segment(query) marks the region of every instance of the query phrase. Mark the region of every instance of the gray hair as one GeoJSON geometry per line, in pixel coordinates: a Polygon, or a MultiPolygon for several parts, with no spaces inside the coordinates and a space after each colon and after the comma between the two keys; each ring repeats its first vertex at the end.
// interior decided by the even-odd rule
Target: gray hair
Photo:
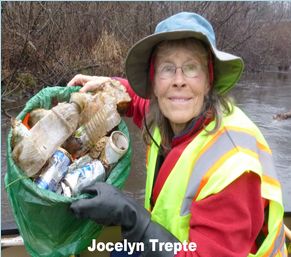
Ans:
{"type": "MultiPolygon", "coordinates": [[[[161,134],[163,148],[168,152],[171,148],[172,138],[174,137],[174,133],[168,119],[162,113],[159,106],[157,98],[151,89],[151,97],[148,112],[146,116],[146,121],[148,130],[144,127],[142,133],[143,142],[147,145],[151,145],[151,138],[148,132],[153,136],[155,128],[158,127],[161,134]]],[[[209,135],[217,132],[221,125],[223,117],[223,115],[230,115],[233,111],[234,99],[227,94],[219,94],[213,84],[208,93],[204,98],[204,103],[201,111],[198,117],[203,116],[209,118],[215,119],[215,127],[209,132],[204,126],[204,131],[209,135]]],[[[197,55],[203,65],[208,67],[209,55],[203,42],[194,38],[187,38],[178,40],[164,41],[157,46],[153,55],[159,55],[161,51],[165,54],[169,52],[174,46],[181,45],[186,49],[197,55]]],[[[189,121],[188,121],[183,131],[186,131],[193,124],[195,117],[189,121]]],[[[205,69],[206,76],[209,82],[209,73],[208,69],[205,69]]]]}

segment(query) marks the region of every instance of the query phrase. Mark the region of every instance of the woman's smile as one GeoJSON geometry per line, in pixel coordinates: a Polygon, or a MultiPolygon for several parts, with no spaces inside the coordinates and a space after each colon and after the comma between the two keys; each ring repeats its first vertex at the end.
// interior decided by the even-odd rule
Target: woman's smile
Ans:
{"type": "Polygon", "coordinates": [[[169,100],[175,102],[186,102],[190,101],[191,98],[188,98],[184,97],[186,98],[182,97],[170,97],[169,100]]]}

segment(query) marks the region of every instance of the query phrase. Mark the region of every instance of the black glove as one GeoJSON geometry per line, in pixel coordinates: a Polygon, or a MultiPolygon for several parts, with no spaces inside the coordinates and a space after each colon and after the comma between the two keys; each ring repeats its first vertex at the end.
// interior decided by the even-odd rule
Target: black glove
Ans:
{"type": "Polygon", "coordinates": [[[161,242],[179,242],[179,240],[163,227],[155,222],[151,221],[151,214],[142,206],[137,202],[127,196],[117,188],[115,186],[102,182],[98,182],[93,185],[87,187],[82,190],[82,194],[86,193],[95,197],[87,199],[80,199],[72,203],[70,206],[71,211],[73,211],[78,218],[87,218],[93,220],[97,223],[105,226],[111,224],[121,226],[121,231],[124,238],[131,242],[143,242],[145,247],[144,256],[166,256],[164,257],[174,256],[174,252],[158,251],[151,251],[152,246],[149,242],[149,239],[157,239],[161,242]]]}

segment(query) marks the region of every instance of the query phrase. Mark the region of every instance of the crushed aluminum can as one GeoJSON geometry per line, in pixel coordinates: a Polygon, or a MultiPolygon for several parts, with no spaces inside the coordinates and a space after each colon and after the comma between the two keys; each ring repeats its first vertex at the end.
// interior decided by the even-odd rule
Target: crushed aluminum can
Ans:
{"type": "Polygon", "coordinates": [[[74,163],[70,165],[68,169],[68,173],[70,173],[77,169],[78,169],[88,164],[93,161],[93,157],[92,159],[88,154],[86,155],[85,155],[76,160],[75,161],[74,163]]]}
{"type": "Polygon", "coordinates": [[[107,142],[103,151],[101,154],[101,161],[105,168],[108,177],[109,174],[115,166],[120,158],[127,152],[129,145],[128,139],[125,134],[119,131],[114,131],[107,142]]]}
{"type": "Polygon", "coordinates": [[[73,161],[69,153],[65,150],[61,148],[58,148],[54,153],[49,160],[48,164],[34,182],[41,188],[47,190],[54,192],[59,191],[60,185],[59,181],[60,182],[67,172],[70,165],[73,161]]]}
{"type": "Polygon", "coordinates": [[[106,175],[105,170],[102,164],[99,160],[95,159],[92,162],[82,167],[71,172],[66,174],[66,175],[62,181],[63,192],[65,196],[72,197],[70,196],[75,197],[81,194],[81,190],[85,187],[93,184],[98,181],[103,183],[106,179],[106,175]],[[67,186],[71,189],[69,193],[65,193],[69,191],[68,190],[67,186]]]}

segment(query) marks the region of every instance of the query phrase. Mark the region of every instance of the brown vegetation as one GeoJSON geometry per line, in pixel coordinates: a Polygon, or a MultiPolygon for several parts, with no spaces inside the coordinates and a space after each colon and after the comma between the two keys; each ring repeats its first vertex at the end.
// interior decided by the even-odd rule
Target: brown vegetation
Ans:
{"type": "Polygon", "coordinates": [[[1,98],[8,98],[11,94],[32,95],[47,86],[65,86],[70,79],[78,73],[91,75],[95,74],[107,76],[124,76],[124,61],[127,53],[131,46],[143,37],[153,33],[158,22],[173,14],[183,11],[191,11],[199,13],[212,23],[217,37],[217,48],[243,57],[247,71],[263,71],[272,65],[285,67],[290,64],[291,52],[289,45],[291,41],[291,25],[290,18],[291,2],[285,2],[167,2],[101,2],[97,1],[89,2],[81,2],[69,1],[63,2],[47,1],[19,2],[1,1],[1,22],[1,98]]]}

